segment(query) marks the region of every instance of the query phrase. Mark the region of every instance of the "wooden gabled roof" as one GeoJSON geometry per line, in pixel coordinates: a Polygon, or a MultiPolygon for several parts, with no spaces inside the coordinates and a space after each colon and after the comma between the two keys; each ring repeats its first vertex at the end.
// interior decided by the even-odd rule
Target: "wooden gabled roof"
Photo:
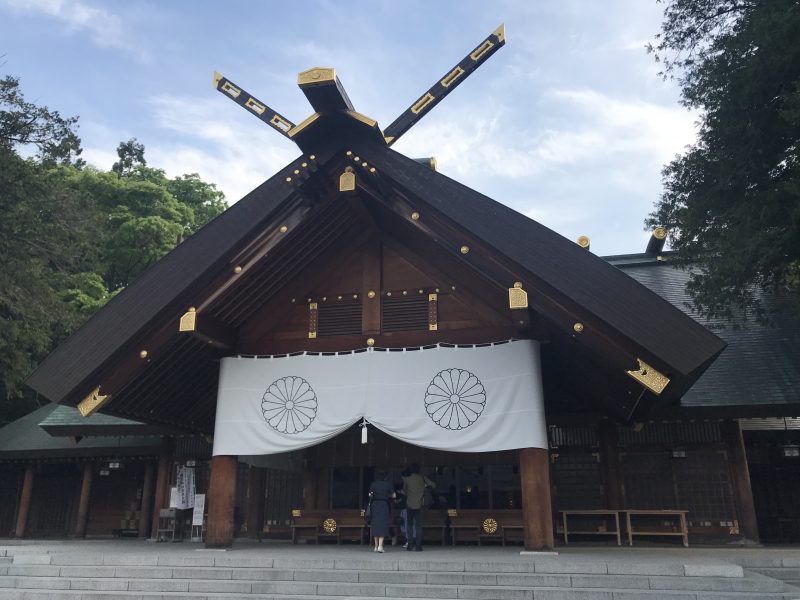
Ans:
{"type": "Polygon", "coordinates": [[[531,219],[375,141],[350,130],[345,136],[326,135],[316,141],[319,153],[298,158],[151,267],[47,357],[26,383],[51,400],[75,405],[99,386],[100,395],[112,394],[104,412],[208,433],[213,421],[216,393],[216,358],[236,351],[237,328],[254,312],[277,295],[296,273],[366,239],[356,210],[340,197],[338,179],[346,167],[354,168],[358,196],[378,226],[419,253],[447,255],[453,265],[491,284],[500,296],[518,280],[528,293],[532,316],[552,334],[553,378],[576,379],[579,393],[600,397],[599,404],[623,419],[642,409],[640,387],[625,371],[637,369],[639,358],[671,379],[660,401],[678,398],[726,346],[723,341],[651,291],[606,262],[531,219]],[[191,306],[229,332],[234,341],[227,345],[211,344],[178,334],[178,320],[191,306]],[[576,322],[584,326],[580,334],[574,330],[576,322]]]}

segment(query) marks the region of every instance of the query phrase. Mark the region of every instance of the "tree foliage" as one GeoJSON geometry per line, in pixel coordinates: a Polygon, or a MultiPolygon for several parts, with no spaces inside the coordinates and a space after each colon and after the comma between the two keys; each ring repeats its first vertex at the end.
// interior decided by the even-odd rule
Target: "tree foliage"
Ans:
{"type": "Polygon", "coordinates": [[[761,299],[763,290],[790,289],[796,296],[800,253],[800,4],[797,0],[669,0],[666,4],[661,32],[651,50],[664,67],[663,76],[678,78],[684,106],[702,110],[697,142],[665,167],[663,174],[664,192],[646,223],[668,227],[672,249],[677,251],[680,264],[692,270],[688,289],[695,309],[708,316],[738,322],[749,315],[767,317],[761,299]]]}
{"type": "Polygon", "coordinates": [[[77,124],[77,117],[64,118],[56,111],[25,101],[19,85],[19,79],[11,76],[7,76],[0,80],[0,143],[10,147],[31,146],[36,148],[38,157],[42,163],[50,165],[59,164],[73,164],[79,167],[83,165],[83,160],[78,158],[81,153],[80,142],[76,132],[77,124]]]}
{"type": "Polygon", "coordinates": [[[0,254],[3,264],[0,274],[0,425],[32,409],[34,401],[22,383],[35,366],[61,341],[93,313],[179,242],[226,209],[223,193],[194,174],[169,179],[162,170],[146,167],[144,146],[132,139],[119,145],[120,165],[106,173],[76,160],[80,153],[80,141],[75,131],[77,118],[63,118],[55,111],[23,101],[18,79],[7,77],[0,82],[0,254]],[[35,157],[26,159],[19,155],[32,147],[37,148],[35,157]]]}

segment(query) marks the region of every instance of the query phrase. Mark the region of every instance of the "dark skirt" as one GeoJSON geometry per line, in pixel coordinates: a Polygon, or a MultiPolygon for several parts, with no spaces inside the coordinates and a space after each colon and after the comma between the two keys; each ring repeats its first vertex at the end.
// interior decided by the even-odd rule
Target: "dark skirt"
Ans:
{"type": "Polygon", "coordinates": [[[386,537],[389,535],[390,521],[390,513],[389,502],[382,500],[373,500],[372,505],[372,515],[370,527],[372,537],[386,537]]]}

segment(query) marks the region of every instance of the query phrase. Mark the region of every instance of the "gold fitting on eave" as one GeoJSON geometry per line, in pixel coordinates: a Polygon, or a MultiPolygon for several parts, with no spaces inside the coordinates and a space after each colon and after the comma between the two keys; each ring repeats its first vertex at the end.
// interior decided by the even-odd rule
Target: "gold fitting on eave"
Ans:
{"type": "Polygon", "coordinates": [[[626,373],[656,395],[660,395],[669,383],[670,379],[637,357],[639,369],[626,371],[626,373]]]}
{"type": "Polygon", "coordinates": [[[340,175],[339,188],[340,192],[354,191],[356,188],[356,177],[353,171],[352,167],[346,167],[345,171],[340,175]]]}
{"type": "Polygon", "coordinates": [[[528,308],[528,296],[526,291],[522,287],[522,282],[515,282],[513,287],[508,289],[509,309],[523,309],[528,308]]]}
{"type": "Polygon", "coordinates": [[[196,323],[197,313],[195,308],[191,307],[180,319],[179,326],[179,332],[191,332],[196,330],[196,323]]]}
{"type": "Polygon", "coordinates": [[[80,402],[78,403],[77,408],[82,416],[87,417],[95,412],[110,399],[111,395],[100,395],[100,386],[98,386],[85,398],[80,402]]]}
{"type": "Polygon", "coordinates": [[[589,237],[585,235],[580,235],[576,240],[577,245],[578,245],[582,248],[589,250],[590,248],[590,239],[589,237]]]}

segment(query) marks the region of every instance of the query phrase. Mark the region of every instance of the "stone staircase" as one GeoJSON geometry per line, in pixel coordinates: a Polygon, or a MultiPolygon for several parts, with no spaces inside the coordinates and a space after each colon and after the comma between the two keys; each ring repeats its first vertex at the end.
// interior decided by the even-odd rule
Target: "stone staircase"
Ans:
{"type": "MultiPolygon", "coordinates": [[[[755,572],[783,582],[791,586],[800,590],[800,557],[795,556],[765,557],[753,556],[747,558],[741,562],[743,566],[755,572]]],[[[797,597],[800,598],[800,592],[797,597]]]]}
{"type": "Polygon", "coordinates": [[[456,560],[416,555],[406,557],[404,552],[339,556],[335,547],[302,555],[296,552],[156,552],[128,552],[116,554],[86,551],[41,553],[0,548],[0,600],[15,599],[29,600],[168,599],[217,600],[239,598],[257,600],[276,598],[299,600],[331,597],[366,598],[438,598],[556,600],[632,600],[636,599],[697,600],[762,600],[766,598],[800,599],[800,590],[772,576],[768,571],[779,567],[759,567],[760,573],[731,563],[703,560],[640,560],[569,556],[522,556],[506,554],[490,560],[456,560]]]}

